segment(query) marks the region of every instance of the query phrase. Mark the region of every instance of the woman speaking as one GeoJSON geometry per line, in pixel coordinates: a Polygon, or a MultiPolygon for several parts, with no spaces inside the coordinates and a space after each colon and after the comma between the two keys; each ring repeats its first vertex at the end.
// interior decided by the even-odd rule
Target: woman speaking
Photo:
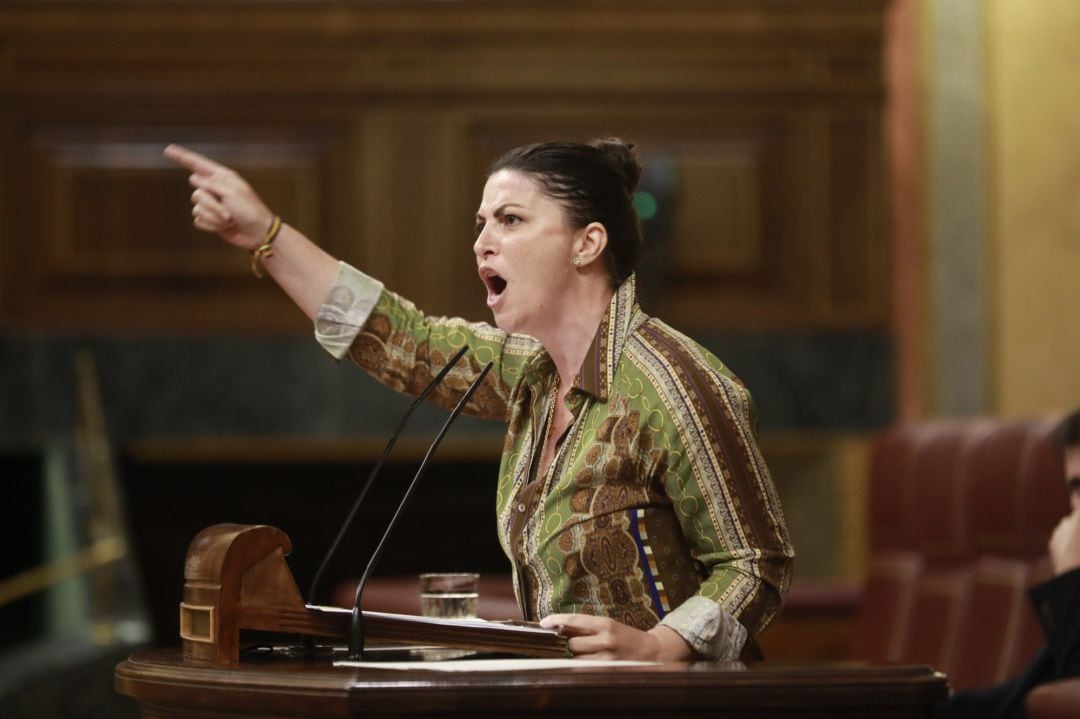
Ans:
{"type": "Polygon", "coordinates": [[[486,363],[495,365],[465,411],[508,423],[495,496],[499,539],[514,568],[515,591],[525,617],[564,631],[574,656],[644,660],[737,659],[753,650],[755,637],[779,611],[790,581],[793,553],[777,494],[756,442],[755,411],[748,391],[715,356],[687,337],[641,311],[635,299],[634,270],[641,258],[643,240],[631,199],[641,171],[632,146],[615,138],[587,143],[540,143],[513,149],[492,165],[477,212],[473,250],[495,326],[427,315],[375,279],[334,258],[275,215],[239,175],[205,157],[175,145],[164,150],[167,157],[191,172],[193,225],[251,253],[254,271],[269,274],[314,322],[317,340],[336,358],[348,357],[384,384],[405,393],[419,393],[457,348],[468,345],[466,357],[431,396],[442,405],[453,405],[486,363]]]}

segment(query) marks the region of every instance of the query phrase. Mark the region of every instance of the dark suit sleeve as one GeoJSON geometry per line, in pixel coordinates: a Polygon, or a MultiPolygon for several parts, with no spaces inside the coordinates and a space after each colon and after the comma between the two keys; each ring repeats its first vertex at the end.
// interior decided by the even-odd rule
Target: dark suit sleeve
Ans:
{"type": "Polygon", "coordinates": [[[1029,596],[1047,638],[1047,644],[1054,663],[1054,679],[1080,675],[1080,567],[1062,574],[1030,589],[1029,596]]]}

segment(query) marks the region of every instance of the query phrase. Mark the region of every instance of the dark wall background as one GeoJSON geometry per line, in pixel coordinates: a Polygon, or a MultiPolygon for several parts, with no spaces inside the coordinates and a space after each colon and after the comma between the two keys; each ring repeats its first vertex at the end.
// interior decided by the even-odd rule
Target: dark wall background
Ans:
{"type": "MultiPolygon", "coordinates": [[[[0,442],[35,442],[56,433],[67,433],[75,423],[75,354],[88,349],[95,358],[111,436],[120,443],[155,437],[179,438],[263,436],[352,437],[381,437],[409,402],[381,386],[348,362],[336,363],[311,339],[169,339],[155,340],[49,339],[9,335],[0,339],[0,442]]],[[[803,331],[785,332],[699,332],[693,334],[736,373],[750,389],[758,407],[761,432],[832,430],[853,431],[876,430],[893,417],[891,341],[884,332],[871,330],[803,331]]],[[[408,431],[423,434],[438,428],[442,416],[433,408],[417,415],[408,431]]],[[[457,431],[501,434],[498,423],[476,422],[464,417],[457,431]]]]}

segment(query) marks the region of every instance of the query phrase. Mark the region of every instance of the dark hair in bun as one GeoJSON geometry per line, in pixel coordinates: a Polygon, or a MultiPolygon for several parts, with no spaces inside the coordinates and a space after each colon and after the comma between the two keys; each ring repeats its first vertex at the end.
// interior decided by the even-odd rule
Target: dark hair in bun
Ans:
{"type": "Polygon", "coordinates": [[[568,220],[573,227],[582,228],[594,221],[603,224],[609,236],[605,254],[610,272],[616,285],[621,284],[636,268],[642,257],[644,246],[639,219],[633,207],[632,198],[641,174],[642,168],[634,152],[634,145],[617,138],[602,138],[586,143],[547,142],[527,145],[510,150],[492,165],[489,175],[501,170],[512,170],[524,173],[535,179],[545,193],[564,207],[568,220]]]}

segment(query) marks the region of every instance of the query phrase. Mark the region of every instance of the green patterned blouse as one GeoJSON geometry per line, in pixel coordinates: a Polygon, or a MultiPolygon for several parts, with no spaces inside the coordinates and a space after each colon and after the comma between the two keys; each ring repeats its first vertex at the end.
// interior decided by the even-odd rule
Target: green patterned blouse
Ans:
{"type": "Polygon", "coordinates": [[[346,355],[390,388],[416,395],[463,343],[472,348],[431,397],[440,404],[452,406],[487,362],[495,365],[465,410],[471,414],[508,423],[498,478],[496,504],[499,539],[515,570],[515,590],[526,617],[534,620],[551,613],[572,612],[606,616],[643,630],[662,622],[682,635],[702,658],[737,659],[748,639],[762,630],[779,611],[790,581],[793,554],[780,502],[755,440],[755,411],[748,391],[717,358],[692,340],[639,310],[632,276],[617,290],[567,399],[574,418],[545,477],[532,475],[557,376],[552,360],[535,339],[460,319],[429,317],[373,279],[342,262],[336,282],[319,311],[315,326],[317,339],[336,359],[346,355]]]}

